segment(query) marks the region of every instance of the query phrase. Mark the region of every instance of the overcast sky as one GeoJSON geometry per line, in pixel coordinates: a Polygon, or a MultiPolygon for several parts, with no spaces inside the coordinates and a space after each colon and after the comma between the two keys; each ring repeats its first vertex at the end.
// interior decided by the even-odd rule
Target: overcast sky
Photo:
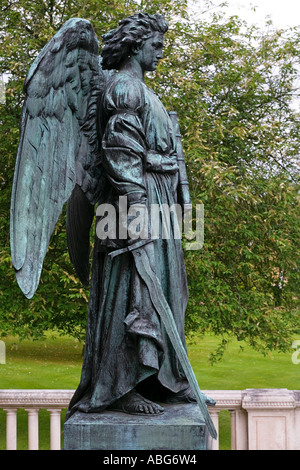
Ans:
{"type": "MultiPolygon", "coordinates": [[[[263,28],[266,22],[266,17],[270,16],[275,26],[280,28],[284,28],[296,26],[300,26],[300,0],[224,0],[228,3],[227,11],[231,14],[236,14],[241,18],[252,24],[256,24],[263,28]],[[252,9],[256,7],[254,12],[252,9]]],[[[203,7],[203,0],[193,0],[195,7],[193,8],[197,9],[197,4],[199,5],[199,9],[203,7]]],[[[213,0],[214,5],[219,5],[224,2],[221,0],[213,0]]]]}

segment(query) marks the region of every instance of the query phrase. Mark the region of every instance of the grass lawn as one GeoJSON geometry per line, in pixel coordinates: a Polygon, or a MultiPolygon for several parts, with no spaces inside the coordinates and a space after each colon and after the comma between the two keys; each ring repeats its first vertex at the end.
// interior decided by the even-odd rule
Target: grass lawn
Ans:
{"type": "Polygon", "coordinates": [[[194,342],[188,346],[190,360],[199,383],[200,388],[210,390],[216,389],[221,390],[240,390],[248,388],[285,388],[298,390],[300,386],[299,380],[300,364],[298,366],[292,363],[292,355],[295,350],[291,348],[291,352],[285,354],[276,352],[265,356],[255,351],[243,342],[233,341],[229,346],[222,360],[212,366],[209,364],[208,357],[215,349],[218,342],[215,337],[207,336],[194,342]]]}
{"type": "MultiPolygon", "coordinates": [[[[298,371],[300,367],[292,363],[291,357],[294,350],[287,354],[277,353],[265,357],[245,346],[243,351],[240,350],[240,343],[233,341],[226,352],[222,361],[211,366],[208,359],[211,352],[215,350],[218,340],[214,337],[205,336],[188,345],[189,356],[201,389],[210,390],[217,389],[278,388],[299,389],[298,371]]],[[[0,389],[75,389],[79,383],[82,360],[82,344],[72,338],[55,336],[49,333],[46,340],[32,342],[28,340],[19,342],[14,338],[5,338],[6,352],[6,364],[0,364],[0,389]]],[[[48,449],[50,440],[49,423],[49,412],[41,410],[39,414],[40,432],[40,450],[48,449]]],[[[229,413],[225,411],[220,414],[220,449],[230,449],[230,424],[229,413]]],[[[18,410],[18,450],[27,449],[27,411],[18,410]]],[[[5,448],[5,412],[0,410],[0,450],[5,448]]],[[[64,412],[62,416],[62,424],[64,417],[64,412]]]]}

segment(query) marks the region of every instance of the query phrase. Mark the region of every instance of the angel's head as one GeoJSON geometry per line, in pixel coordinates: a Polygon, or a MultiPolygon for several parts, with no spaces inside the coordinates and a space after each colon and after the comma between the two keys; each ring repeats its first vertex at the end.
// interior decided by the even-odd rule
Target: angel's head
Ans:
{"type": "Polygon", "coordinates": [[[119,22],[119,27],[111,31],[103,36],[104,46],[101,53],[102,57],[102,68],[110,70],[114,69],[118,70],[125,60],[133,55],[137,56],[142,54],[141,60],[143,60],[145,70],[155,70],[158,60],[162,58],[163,40],[163,36],[169,28],[164,16],[158,14],[152,15],[145,13],[138,13],[119,22]]]}

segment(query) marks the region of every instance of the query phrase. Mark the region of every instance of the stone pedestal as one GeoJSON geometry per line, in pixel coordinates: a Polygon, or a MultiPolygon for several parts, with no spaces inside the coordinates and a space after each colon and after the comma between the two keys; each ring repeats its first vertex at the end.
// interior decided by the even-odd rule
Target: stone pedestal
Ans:
{"type": "Polygon", "coordinates": [[[248,414],[248,450],[294,450],[299,448],[298,431],[296,425],[296,398],[294,392],[286,389],[248,389],[243,392],[242,405],[248,414]]]}
{"type": "Polygon", "coordinates": [[[207,450],[211,448],[211,440],[201,413],[197,404],[164,405],[164,414],[157,416],[136,416],[118,412],[107,411],[97,414],[89,414],[78,412],[74,413],[64,425],[64,450],[207,450]]]}

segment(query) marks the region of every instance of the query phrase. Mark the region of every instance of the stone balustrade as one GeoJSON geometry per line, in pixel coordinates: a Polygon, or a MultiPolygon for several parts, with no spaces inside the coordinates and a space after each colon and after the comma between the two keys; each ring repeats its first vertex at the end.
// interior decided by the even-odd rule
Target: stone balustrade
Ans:
{"type": "MultiPolygon", "coordinates": [[[[206,390],[205,393],[216,400],[216,407],[208,407],[217,431],[219,431],[219,411],[224,410],[229,410],[231,419],[231,450],[300,450],[300,391],[292,391],[285,389],[247,389],[242,391],[234,390],[206,390]]],[[[61,417],[61,411],[67,408],[74,391],[70,390],[0,390],[0,407],[6,411],[6,450],[17,450],[17,411],[20,407],[28,412],[28,450],[37,450],[39,445],[39,433],[38,414],[40,409],[47,409],[50,414],[50,450],[57,450],[61,449],[61,434],[62,430],[61,417]]],[[[213,451],[219,449],[219,439],[212,441],[211,447],[213,451]]]]}
{"type": "Polygon", "coordinates": [[[0,390],[0,407],[6,411],[6,450],[17,450],[17,410],[21,408],[28,412],[28,450],[38,450],[39,433],[38,420],[38,415],[39,409],[47,409],[50,414],[50,450],[60,450],[61,446],[61,411],[67,408],[75,390],[28,390],[11,389],[7,390],[0,390]]]}

